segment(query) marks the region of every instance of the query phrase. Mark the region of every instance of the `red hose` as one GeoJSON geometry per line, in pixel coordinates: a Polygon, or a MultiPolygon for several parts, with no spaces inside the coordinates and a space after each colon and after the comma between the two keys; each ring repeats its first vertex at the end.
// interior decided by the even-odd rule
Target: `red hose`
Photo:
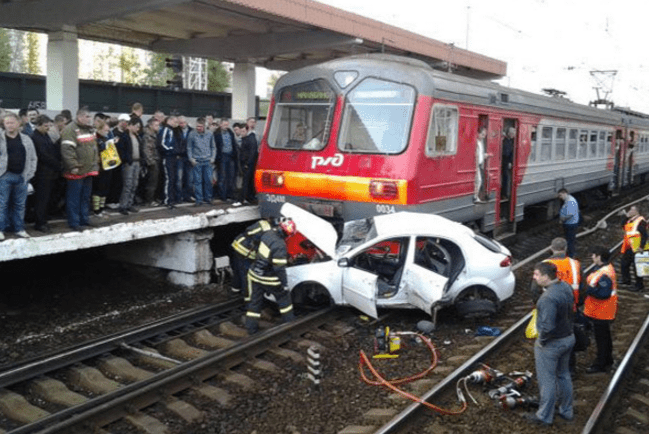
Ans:
{"type": "Polygon", "coordinates": [[[423,371],[413,376],[390,380],[384,379],[373,366],[369,358],[362,349],[360,350],[359,371],[364,382],[371,385],[383,386],[404,397],[413,401],[421,404],[441,414],[448,415],[458,415],[464,412],[467,407],[467,403],[463,398],[461,409],[454,411],[441,408],[425,401],[421,398],[399,389],[396,385],[405,384],[424,377],[434,369],[437,365],[437,356],[434,345],[427,337],[417,333],[416,335],[425,343],[431,352],[432,358],[430,366],[423,371]],[[376,380],[372,380],[367,377],[363,367],[367,367],[376,380]]]}

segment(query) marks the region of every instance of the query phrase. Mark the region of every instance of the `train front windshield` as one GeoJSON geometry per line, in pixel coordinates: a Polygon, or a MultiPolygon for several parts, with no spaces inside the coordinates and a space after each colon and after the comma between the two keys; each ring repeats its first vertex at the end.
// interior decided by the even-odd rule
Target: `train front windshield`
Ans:
{"type": "Polygon", "coordinates": [[[320,150],[326,145],[336,102],[335,93],[325,81],[320,79],[311,82],[298,84],[283,88],[280,93],[276,104],[268,137],[268,143],[271,148],[280,149],[320,150]]]}
{"type": "Polygon", "coordinates": [[[366,78],[348,94],[344,109],[341,130],[338,143],[341,151],[360,153],[395,154],[401,153],[407,145],[415,98],[415,90],[410,86],[373,78],[366,78]]]}

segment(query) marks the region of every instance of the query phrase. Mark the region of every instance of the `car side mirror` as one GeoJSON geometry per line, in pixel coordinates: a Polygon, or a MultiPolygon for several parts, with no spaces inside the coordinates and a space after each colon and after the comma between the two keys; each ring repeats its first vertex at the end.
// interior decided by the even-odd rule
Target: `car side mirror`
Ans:
{"type": "Polygon", "coordinates": [[[342,268],[343,267],[349,267],[350,263],[348,258],[340,258],[337,263],[338,266],[342,268]]]}

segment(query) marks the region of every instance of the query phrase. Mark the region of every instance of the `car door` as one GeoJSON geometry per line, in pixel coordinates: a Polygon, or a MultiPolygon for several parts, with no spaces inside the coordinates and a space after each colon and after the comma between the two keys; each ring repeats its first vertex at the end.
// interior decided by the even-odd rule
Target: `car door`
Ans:
{"type": "Polygon", "coordinates": [[[404,289],[407,293],[409,303],[427,313],[431,314],[431,305],[442,298],[449,280],[448,276],[451,271],[451,255],[434,237],[417,237],[413,247],[413,254],[407,264],[403,278],[404,289]]]}
{"type": "Polygon", "coordinates": [[[392,287],[396,293],[399,289],[408,246],[408,238],[400,237],[376,242],[349,257],[343,258],[344,269],[342,275],[342,292],[343,298],[346,303],[355,307],[370,316],[377,318],[376,300],[379,289],[379,279],[381,279],[381,287],[392,287]]]}
{"type": "Polygon", "coordinates": [[[348,304],[356,308],[362,312],[374,318],[378,318],[376,304],[377,283],[378,275],[369,272],[361,269],[352,266],[344,268],[342,282],[342,293],[344,301],[348,304]]]}

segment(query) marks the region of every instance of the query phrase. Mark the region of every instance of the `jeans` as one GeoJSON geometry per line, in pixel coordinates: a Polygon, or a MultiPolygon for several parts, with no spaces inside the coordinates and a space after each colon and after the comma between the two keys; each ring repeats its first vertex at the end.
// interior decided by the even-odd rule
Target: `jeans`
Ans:
{"type": "Polygon", "coordinates": [[[218,182],[220,199],[224,201],[230,198],[234,198],[234,191],[236,179],[236,163],[232,154],[221,154],[221,158],[219,164],[218,182]]]}
{"type": "Polygon", "coordinates": [[[9,172],[5,172],[0,178],[0,232],[4,232],[9,228],[16,232],[24,231],[24,218],[28,187],[22,175],[9,172]]]}
{"type": "Polygon", "coordinates": [[[183,156],[183,162],[181,180],[181,185],[182,199],[187,202],[191,201],[191,197],[194,196],[195,184],[194,179],[194,167],[189,161],[187,156],[183,156]]]}
{"type": "Polygon", "coordinates": [[[183,162],[182,157],[178,156],[163,157],[164,183],[164,205],[171,205],[179,203],[182,199],[182,195],[180,187],[180,179],[179,177],[182,173],[183,162]]]}
{"type": "Polygon", "coordinates": [[[122,191],[119,204],[121,209],[127,209],[133,206],[136,191],[138,186],[140,173],[140,165],[139,161],[135,161],[130,164],[124,163],[122,166],[122,172],[123,180],[122,191]]]}
{"type": "Polygon", "coordinates": [[[572,419],[574,415],[573,410],[573,391],[572,382],[569,370],[569,358],[575,343],[575,338],[573,334],[563,338],[550,340],[542,347],[537,339],[534,348],[537,379],[540,391],[539,408],[536,414],[538,419],[548,424],[552,423],[557,399],[559,405],[558,410],[560,415],[567,419],[572,419]]]}
{"type": "Polygon", "coordinates": [[[81,179],[67,180],[66,201],[66,209],[68,226],[73,229],[77,229],[82,226],[87,226],[89,223],[89,213],[93,178],[89,176],[81,179]]]}
{"type": "Polygon", "coordinates": [[[209,203],[212,198],[212,183],[211,179],[212,171],[212,167],[209,161],[199,161],[192,169],[193,174],[192,174],[194,186],[194,193],[197,204],[202,202],[209,203]]]}

